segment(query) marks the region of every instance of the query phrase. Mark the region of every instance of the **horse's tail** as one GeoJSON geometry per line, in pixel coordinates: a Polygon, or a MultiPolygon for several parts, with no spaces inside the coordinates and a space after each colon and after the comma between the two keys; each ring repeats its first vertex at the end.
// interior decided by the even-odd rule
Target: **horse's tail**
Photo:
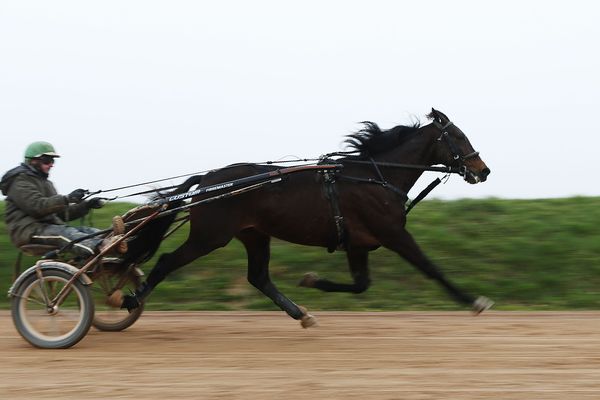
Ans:
{"type": "MultiPolygon", "coordinates": [[[[149,260],[157,251],[167,231],[176,219],[177,212],[164,214],[151,221],[136,234],[128,243],[128,251],[125,255],[124,263],[133,263],[140,264],[149,260]]],[[[201,183],[203,175],[197,175],[191,177],[171,191],[160,195],[167,197],[176,194],[185,193],[193,186],[201,183]]],[[[169,202],[165,211],[179,207],[183,204],[183,200],[169,202]]],[[[127,214],[130,215],[126,220],[131,220],[136,218],[136,208],[127,214]]],[[[143,210],[144,206],[140,206],[139,210],[143,210]]]]}
{"type": "Polygon", "coordinates": [[[170,195],[184,193],[188,191],[191,187],[195,185],[200,184],[204,176],[205,175],[194,175],[196,176],[192,176],[185,181],[170,192],[167,194],[170,195]]]}

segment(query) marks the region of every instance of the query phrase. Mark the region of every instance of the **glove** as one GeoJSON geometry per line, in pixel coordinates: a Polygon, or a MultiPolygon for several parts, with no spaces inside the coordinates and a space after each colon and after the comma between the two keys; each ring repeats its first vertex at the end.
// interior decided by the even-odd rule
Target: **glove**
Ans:
{"type": "Polygon", "coordinates": [[[100,198],[93,198],[89,200],[88,199],[87,204],[88,208],[98,209],[104,206],[106,202],[104,199],[100,198]]]}
{"type": "Polygon", "coordinates": [[[68,195],[67,196],[67,201],[70,203],[77,203],[81,202],[81,201],[87,192],[86,190],[82,189],[77,189],[73,191],[68,195]]]}

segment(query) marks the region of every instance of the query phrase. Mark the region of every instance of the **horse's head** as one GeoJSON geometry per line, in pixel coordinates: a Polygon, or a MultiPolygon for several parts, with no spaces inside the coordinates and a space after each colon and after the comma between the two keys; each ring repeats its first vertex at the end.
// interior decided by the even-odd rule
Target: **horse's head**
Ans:
{"type": "Polygon", "coordinates": [[[490,169],[486,165],[479,156],[479,152],[475,151],[466,135],[455,125],[451,122],[447,116],[441,112],[432,108],[432,112],[426,116],[432,120],[432,125],[436,128],[438,136],[436,145],[435,156],[436,160],[445,165],[458,168],[461,175],[468,182],[472,184],[486,181],[487,177],[490,173],[490,169]]]}

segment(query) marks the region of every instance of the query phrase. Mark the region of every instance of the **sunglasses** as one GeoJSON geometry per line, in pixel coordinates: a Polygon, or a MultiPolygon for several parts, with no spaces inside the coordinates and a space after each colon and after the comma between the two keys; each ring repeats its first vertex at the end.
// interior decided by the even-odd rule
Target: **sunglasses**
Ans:
{"type": "Polygon", "coordinates": [[[47,165],[54,164],[55,162],[55,158],[50,156],[41,156],[39,159],[41,163],[47,165]]]}

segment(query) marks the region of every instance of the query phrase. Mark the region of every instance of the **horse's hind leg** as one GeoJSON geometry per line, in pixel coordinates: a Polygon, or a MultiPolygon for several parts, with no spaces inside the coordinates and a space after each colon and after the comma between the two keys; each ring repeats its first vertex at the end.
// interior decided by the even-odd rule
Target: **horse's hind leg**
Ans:
{"type": "Polygon", "coordinates": [[[371,281],[369,276],[368,259],[368,251],[364,249],[349,247],[346,253],[351,275],[354,282],[351,284],[336,283],[329,280],[320,278],[315,273],[307,273],[299,283],[299,286],[314,288],[329,292],[340,292],[361,293],[365,291],[369,288],[371,281]]]}
{"type": "Polygon", "coordinates": [[[472,306],[474,312],[477,314],[491,307],[494,302],[484,297],[480,297],[476,299],[472,296],[462,291],[449,281],[438,268],[425,255],[415,241],[411,234],[404,229],[400,232],[396,232],[393,236],[389,235],[394,239],[382,238],[381,241],[382,245],[396,252],[422,272],[428,277],[435,280],[444,287],[451,296],[461,303],[472,306]]]}
{"type": "Polygon", "coordinates": [[[150,272],[147,279],[138,287],[133,295],[128,295],[124,296],[121,308],[126,308],[130,311],[135,308],[139,307],[140,304],[166,276],[177,269],[186,265],[196,259],[211,252],[215,249],[226,245],[232,238],[222,240],[219,242],[213,242],[209,245],[199,245],[197,240],[192,240],[190,236],[180,247],[171,253],[165,253],[160,256],[157,262],[150,272]]]}
{"type": "Polygon", "coordinates": [[[297,305],[281,293],[271,281],[269,273],[270,249],[270,237],[252,228],[243,230],[236,236],[244,245],[247,251],[248,259],[248,267],[247,278],[249,282],[269,298],[284,311],[293,318],[301,321],[302,326],[306,328],[315,325],[316,321],[304,308],[297,305]]]}

